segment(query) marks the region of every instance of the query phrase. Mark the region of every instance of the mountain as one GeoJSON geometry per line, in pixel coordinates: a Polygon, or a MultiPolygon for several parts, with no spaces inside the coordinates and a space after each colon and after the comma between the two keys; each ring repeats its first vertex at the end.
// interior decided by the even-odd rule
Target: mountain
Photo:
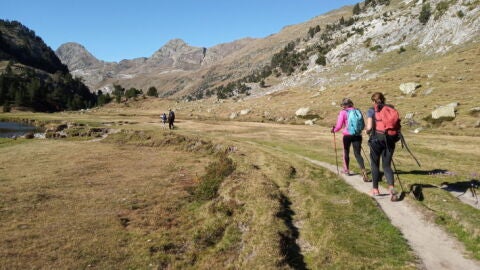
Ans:
{"type": "Polygon", "coordinates": [[[109,91],[108,82],[115,81],[120,81],[145,76],[149,74],[170,74],[171,72],[188,71],[195,71],[210,65],[236,51],[244,47],[255,39],[247,38],[233,42],[217,45],[208,49],[199,47],[190,46],[180,39],[174,39],[169,41],[152,55],[147,58],[126,59],[119,62],[105,62],[97,59],[81,44],[71,42],[63,44],[55,51],[57,55],[70,69],[75,76],[81,77],[92,90],[99,89],[103,89],[109,91]]]}
{"type": "Polygon", "coordinates": [[[41,69],[51,73],[58,71],[63,72],[68,72],[67,66],[63,64],[51,49],[45,44],[41,38],[35,35],[35,32],[22,25],[22,24],[16,21],[10,21],[0,20],[0,61],[13,61],[21,63],[25,65],[41,69]]]}
{"type": "MultiPolygon", "coordinates": [[[[5,112],[10,111],[12,107],[19,109],[50,112],[68,109],[73,110],[83,109],[94,106],[96,102],[96,95],[91,93],[89,89],[83,84],[79,78],[73,78],[69,71],[67,66],[63,64],[52,49],[46,45],[40,37],[36,36],[34,31],[30,30],[19,22],[13,21],[0,20],[0,104],[5,112]]],[[[83,66],[86,61],[83,59],[79,61],[83,66]]]]}
{"type": "Polygon", "coordinates": [[[350,81],[375,78],[385,73],[436,55],[444,55],[472,42],[477,42],[480,26],[480,12],[478,1],[455,1],[371,0],[360,3],[356,6],[348,6],[316,17],[304,23],[288,26],[277,33],[261,39],[244,39],[207,48],[193,47],[178,39],[168,42],[150,57],[130,60],[124,60],[119,63],[105,63],[97,60],[95,65],[71,65],[68,56],[57,52],[62,62],[66,64],[77,74],[82,74],[91,89],[109,89],[115,83],[126,87],[147,88],[154,85],[163,96],[195,99],[222,92],[222,96],[237,96],[240,88],[250,88],[249,94],[256,95],[278,91],[294,86],[314,87],[348,83],[350,81]]]}

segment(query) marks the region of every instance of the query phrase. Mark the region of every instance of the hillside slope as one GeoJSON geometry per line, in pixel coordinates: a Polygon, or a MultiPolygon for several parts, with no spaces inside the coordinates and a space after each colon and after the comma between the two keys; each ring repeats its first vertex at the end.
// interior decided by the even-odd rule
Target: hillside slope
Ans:
{"type": "MultiPolygon", "coordinates": [[[[111,84],[116,83],[126,87],[147,88],[154,85],[164,97],[195,99],[218,93],[218,86],[225,86],[229,83],[247,83],[252,95],[277,91],[291,87],[327,87],[332,85],[373,78],[407,63],[412,64],[429,57],[441,56],[472,42],[478,42],[480,25],[480,10],[478,1],[448,1],[432,0],[427,2],[406,0],[394,0],[390,1],[368,1],[359,4],[360,9],[354,16],[352,5],[316,17],[307,22],[286,27],[277,33],[261,39],[245,39],[208,48],[197,48],[197,54],[189,55],[194,48],[184,44],[176,52],[176,56],[161,55],[160,66],[151,65],[153,58],[159,58],[157,53],[148,58],[127,60],[114,71],[106,70],[93,87],[99,89],[111,89],[111,84]],[[399,57],[389,62],[382,61],[387,54],[398,53],[399,57]],[[173,65],[175,59],[190,59],[187,65],[173,65]],[[259,86],[262,80],[271,88],[267,90],[259,86]],[[324,63],[318,59],[325,58],[324,63]]],[[[157,51],[171,51],[172,44],[178,44],[179,40],[173,40],[157,51]]],[[[86,78],[94,73],[82,68],[76,70],[86,78]]],[[[232,87],[230,96],[238,95],[238,91],[232,87]]]]}

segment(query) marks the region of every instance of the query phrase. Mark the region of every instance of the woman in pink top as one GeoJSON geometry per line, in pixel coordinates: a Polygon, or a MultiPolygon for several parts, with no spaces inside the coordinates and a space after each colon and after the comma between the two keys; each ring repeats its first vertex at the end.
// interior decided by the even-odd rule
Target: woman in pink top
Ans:
{"type": "MultiPolygon", "coordinates": [[[[343,173],[349,175],[351,174],[349,168],[350,160],[349,155],[350,147],[352,144],[355,157],[357,161],[362,172],[363,179],[366,183],[370,181],[368,178],[364,163],[364,160],[361,154],[362,137],[361,133],[357,134],[350,134],[348,128],[348,111],[356,109],[353,105],[352,99],[347,98],[343,98],[341,105],[344,108],[339,112],[336,124],[331,131],[333,133],[338,131],[343,128],[343,149],[344,147],[343,156],[343,173]]],[[[363,118],[360,120],[363,121],[363,118]]],[[[362,126],[364,126],[364,122],[362,126]]]]}

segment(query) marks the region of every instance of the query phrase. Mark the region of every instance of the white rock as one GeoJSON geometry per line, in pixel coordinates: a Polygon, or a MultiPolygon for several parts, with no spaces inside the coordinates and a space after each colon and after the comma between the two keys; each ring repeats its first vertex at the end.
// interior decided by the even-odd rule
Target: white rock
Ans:
{"type": "Polygon", "coordinates": [[[442,106],[436,109],[437,110],[432,111],[432,118],[434,119],[438,119],[444,117],[455,117],[455,108],[452,106],[442,106]]]}
{"type": "Polygon", "coordinates": [[[245,109],[240,111],[240,115],[245,115],[249,113],[250,111],[250,109],[245,109]]]}
{"type": "Polygon", "coordinates": [[[295,115],[296,113],[296,116],[306,116],[310,110],[310,108],[308,107],[304,107],[306,108],[300,108],[296,111],[295,115]]]}
{"type": "Polygon", "coordinates": [[[413,94],[417,88],[421,86],[420,84],[414,82],[410,82],[408,83],[402,83],[399,87],[399,89],[403,92],[401,93],[407,94],[405,95],[413,94]]]}
{"type": "Polygon", "coordinates": [[[314,120],[308,120],[304,122],[306,126],[307,125],[313,126],[315,124],[314,120]]]}

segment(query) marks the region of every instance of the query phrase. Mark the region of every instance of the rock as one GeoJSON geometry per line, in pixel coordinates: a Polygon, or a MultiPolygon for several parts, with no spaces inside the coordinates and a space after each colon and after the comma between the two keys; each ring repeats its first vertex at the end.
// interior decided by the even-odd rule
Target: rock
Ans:
{"type": "Polygon", "coordinates": [[[451,106],[442,106],[436,109],[437,110],[432,111],[432,118],[435,119],[439,119],[444,117],[451,118],[451,117],[455,118],[455,107],[451,106]]]}
{"type": "Polygon", "coordinates": [[[468,111],[470,111],[470,114],[475,114],[480,112],[480,107],[476,107],[472,108],[468,111]]]}
{"type": "Polygon", "coordinates": [[[426,90],[424,90],[426,91],[422,94],[426,96],[431,94],[432,93],[434,89],[433,88],[429,88],[426,90]]]}
{"type": "Polygon", "coordinates": [[[310,110],[310,108],[308,107],[304,108],[300,108],[296,111],[295,115],[296,113],[296,116],[304,116],[308,115],[308,113],[310,110]]]}
{"type": "Polygon", "coordinates": [[[415,128],[414,133],[416,133],[417,134],[423,130],[423,129],[424,128],[420,127],[416,129],[415,128]]]}
{"type": "Polygon", "coordinates": [[[236,112],[232,112],[229,117],[231,119],[236,119],[234,118],[238,117],[238,113],[236,112]]]}
{"type": "Polygon", "coordinates": [[[310,119],[312,120],[308,120],[303,123],[306,125],[312,126],[316,123],[314,122],[318,119],[310,119]]]}
{"type": "Polygon", "coordinates": [[[402,92],[403,93],[407,95],[413,94],[417,88],[421,87],[422,86],[418,83],[414,82],[410,82],[408,83],[402,83],[399,87],[399,88],[402,92]]]}
{"type": "Polygon", "coordinates": [[[240,115],[245,115],[249,113],[250,111],[250,109],[245,109],[240,111],[240,115]]]}
{"type": "Polygon", "coordinates": [[[480,120],[476,120],[478,121],[475,123],[474,128],[480,128],[480,120]]]}
{"type": "Polygon", "coordinates": [[[33,132],[29,132],[25,134],[24,137],[26,139],[33,139],[35,137],[33,132]]]}
{"type": "Polygon", "coordinates": [[[458,107],[459,105],[459,103],[457,102],[454,102],[450,103],[444,106],[451,107],[455,108],[454,109],[458,107]]]}

